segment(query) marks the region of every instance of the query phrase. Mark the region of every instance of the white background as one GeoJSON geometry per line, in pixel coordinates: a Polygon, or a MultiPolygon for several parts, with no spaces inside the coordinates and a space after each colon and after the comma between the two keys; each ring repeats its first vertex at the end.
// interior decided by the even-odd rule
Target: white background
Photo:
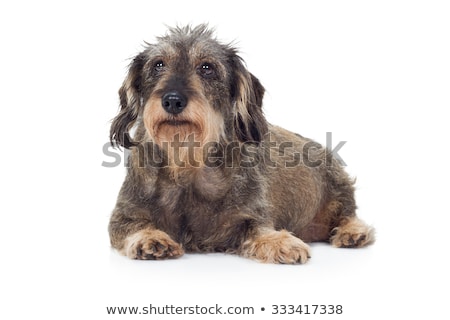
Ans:
{"type": "Polygon", "coordinates": [[[273,319],[280,318],[375,319],[386,318],[443,319],[448,312],[448,247],[449,135],[447,110],[450,106],[450,10],[446,1],[220,1],[18,1],[0,4],[0,92],[2,153],[0,159],[1,208],[0,233],[0,319],[172,319],[178,316],[107,316],[106,306],[194,305],[253,306],[257,314],[252,316],[220,316],[225,319],[273,319]],[[378,240],[374,246],[362,250],[334,249],[325,244],[312,244],[312,258],[306,265],[286,266],[264,265],[238,257],[220,254],[186,255],[180,259],[160,262],[127,260],[110,249],[107,231],[108,220],[125,173],[124,167],[104,168],[101,161],[112,161],[102,153],[102,146],[107,142],[110,122],[118,110],[118,91],[131,58],[140,51],[144,40],[151,42],[169,25],[208,22],[224,42],[236,41],[249,68],[266,86],[265,112],[268,120],[325,144],[326,132],[332,132],[334,142],[347,141],[340,153],[352,175],[357,176],[357,198],[360,217],[376,227],[378,240]],[[271,315],[271,304],[341,304],[345,310],[342,316],[271,315]]]}

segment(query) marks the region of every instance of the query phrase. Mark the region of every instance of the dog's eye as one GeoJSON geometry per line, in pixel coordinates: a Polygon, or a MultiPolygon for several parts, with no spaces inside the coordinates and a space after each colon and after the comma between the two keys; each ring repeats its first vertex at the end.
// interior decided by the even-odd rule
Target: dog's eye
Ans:
{"type": "Polygon", "coordinates": [[[213,65],[209,63],[204,63],[199,66],[198,71],[202,77],[207,78],[211,78],[215,77],[216,73],[214,65],[213,65]]]}
{"type": "Polygon", "coordinates": [[[161,60],[157,61],[154,65],[154,71],[158,73],[164,70],[165,65],[163,61],[161,60]]]}

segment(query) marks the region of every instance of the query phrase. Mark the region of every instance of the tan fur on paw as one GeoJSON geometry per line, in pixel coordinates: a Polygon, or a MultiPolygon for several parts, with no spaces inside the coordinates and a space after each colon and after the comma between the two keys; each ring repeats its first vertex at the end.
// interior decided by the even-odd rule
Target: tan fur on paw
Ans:
{"type": "Polygon", "coordinates": [[[280,231],[270,230],[265,230],[256,236],[244,242],[240,254],[243,256],[267,263],[280,263],[285,264],[306,263],[310,255],[309,246],[305,244],[302,240],[296,237],[284,230],[280,231]]]}
{"type": "Polygon", "coordinates": [[[351,218],[343,221],[340,227],[335,228],[332,232],[333,235],[330,239],[331,244],[336,247],[345,248],[357,248],[366,246],[373,243],[375,240],[375,229],[367,225],[362,221],[357,218],[351,218]]]}
{"type": "Polygon", "coordinates": [[[125,240],[125,245],[122,251],[122,253],[132,259],[145,260],[156,260],[179,257],[185,253],[180,245],[173,240],[165,232],[158,230],[141,230],[129,236],[125,240]]]}

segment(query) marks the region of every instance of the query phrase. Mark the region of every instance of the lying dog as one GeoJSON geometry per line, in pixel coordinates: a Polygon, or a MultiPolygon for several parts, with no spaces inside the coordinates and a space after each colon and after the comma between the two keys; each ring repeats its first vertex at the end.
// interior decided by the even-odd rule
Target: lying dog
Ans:
{"type": "Polygon", "coordinates": [[[119,92],[121,108],[111,127],[110,137],[113,144],[132,149],[129,161],[130,165],[109,224],[111,244],[121,253],[133,259],[161,259],[181,256],[185,252],[227,252],[269,263],[305,263],[310,256],[310,249],[305,242],[326,241],[337,247],[361,247],[374,242],[374,230],[356,217],[353,182],[330,152],[315,142],[268,123],[262,113],[263,88],[258,79],[248,71],[232,46],[220,43],[205,25],[194,27],[173,28],[155,44],[149,44],[131,63],[128,74],[119,92]],[[132,138],[129,132],[133,127],[135,132],[132,138]]]}

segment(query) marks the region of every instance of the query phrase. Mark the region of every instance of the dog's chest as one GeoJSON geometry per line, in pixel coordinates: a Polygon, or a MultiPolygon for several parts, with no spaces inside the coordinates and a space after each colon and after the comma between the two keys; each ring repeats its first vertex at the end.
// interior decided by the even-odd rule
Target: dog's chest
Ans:
{"type": "Polygon", "coordinates": [[[156,191],[155,196],[149,206],[157,206],[156,210],[149,210],[158,214],[155,218],[158,228],[168,233],[175,239],[182,244],[187,251],[219,251],[223,248],[232,248],[251,223],[252,215],[258,215],[259,209],[266,204],[262,200],[264,193],[260,185],[246,175],[235,172],[209,168],[206,170],[197,172],[186,180],[180,180],[176,183],[165,176],[161,178],[155,186],[156,191]]]}
{"type": "Polygon", "coordinates": [[[164,180],[155,185],[156,193],[156,202],[159,208],[165,215],[202,217],[210,215],[212,210],[222,203],[223,199],[226,198],[229,187],[223,187],[221,182],[213,176],[208,179],[201,175],[194,177],[190,177],[190,180],[186,181],[181,180],[176,182],[172,180],[164,180]]]}
{"type": "Polygon", "coordinates": [[[235,202],[240,198],[235,195],[233,197],[233,188],[231,183],[227,183],[225,188],[219,184],[224,182],[213,178],[208,181],[203,177],[193,183],[182,186],[167,182],[161,183],[159,187],[159,196],[157,200],[158,206],[158,228],[167,232],[175,239],[184,245],[185,249],[189,251],[207,250],[206,244],[214,246],[213,243],[220,242],[224,242],[220,235],[232,226],[233,216],[239,211],[234,212],[233,208],[240,207],[235,202]]]}
{"type": "Polygon", "coordinates": [[[170,193],[171,203],[167,198],[163,200],[164,203],[161,209],[162,216],[160,221],[161,225],[159,227],[163,230],[165,230],[181,243],[185,244],[190,243],[200,243],[204,239],[217,232],[220,227],[220,222],[221,208],[220,210],[221,201],[208,201],[198,196],[196,192],[190,188],[184,189],[172,190],[166,193],[166,197],[170,193]]]}

